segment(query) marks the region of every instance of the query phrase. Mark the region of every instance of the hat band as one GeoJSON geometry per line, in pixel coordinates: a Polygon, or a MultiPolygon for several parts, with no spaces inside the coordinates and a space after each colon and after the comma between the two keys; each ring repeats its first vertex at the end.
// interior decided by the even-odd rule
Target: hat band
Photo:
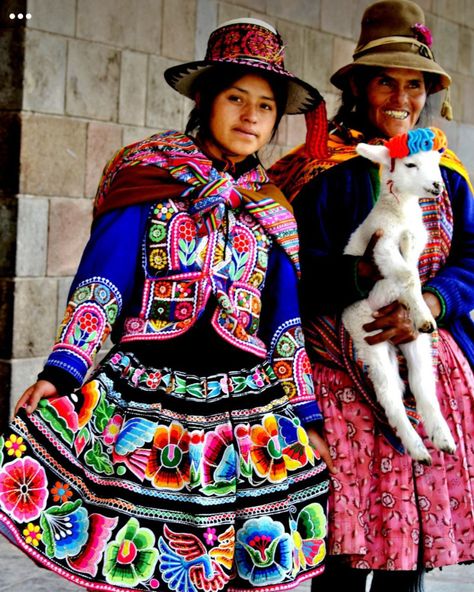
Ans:
{"type": "Polygon", "coordinates": [[[260,55],[254,55],[247,53],[238,53],[240,52],[230,53],[229,52],[225,55],[215,56],[211,56],[207,57],[208,60],[213,61],[245,60],[268,65],[268,64],[278,66],[282,68],[284,67],[283,62],[284,62],[284,58],[282,53],[274,55],[268,57],[260,55]]]}
{"type": "Polygon", "coordinates": [[[353,60],[368,53],[375,48],[387,45],[399,43],[408,44],[417,47],[420,55],[434,61],[434,56],[431,50],[428,46],[413,38],[401,36],[392,36],[372,41],[361,47],[358,47],[353,55],[353,60]]]}

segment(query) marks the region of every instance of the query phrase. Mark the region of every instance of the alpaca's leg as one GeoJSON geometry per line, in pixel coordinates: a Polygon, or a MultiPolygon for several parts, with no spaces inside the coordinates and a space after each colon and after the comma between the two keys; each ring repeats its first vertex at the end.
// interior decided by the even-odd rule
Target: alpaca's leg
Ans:
{"type": "Polygon", "coordinates": [[[398,362],[391,345],[386,342],[370,346],[365,341],[363,345],[359,340],[359,344],[355,343],[356,349],[368,367],[368,373],[373,385],[378,400],[385,411],[389,424],[393,427],[401,441],[411,456],[418,461],[430,464],[431,458],[420,437],[414,429],[407,416],[403,401],[404,386],[399,374],[398,362]]]}
{"type": "Polygon", "coordinates": [[[452,454],[456,448],[454,440],[447,424],[441,412],[436,393],[436,379],[432,361],[431,348],[431,339],[428,335],[420,334],[416,340],[399,346],[407,361],[409,385],[416,401],[417,409],[423,420],[426,431],[430,439],[437,448],[452,454]]]}

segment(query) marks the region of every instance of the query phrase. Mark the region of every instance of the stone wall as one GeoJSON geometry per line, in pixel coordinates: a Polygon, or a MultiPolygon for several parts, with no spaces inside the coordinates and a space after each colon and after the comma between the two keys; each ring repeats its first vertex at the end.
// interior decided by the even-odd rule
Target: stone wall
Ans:
{"type": "MultiPolygon", "coordinates": [[[[191,104],[163,82],[163,70],[179,62],[202,58],[209,32],[220,22],[242,16],[259,17],[277,26],[287,43],[286,65],[297,74],[317,86],[326,97],[330,114],[334,111],[338,99],[328,79],[337,68],[350,61],[366,0],[2,0],[0,7],[0,129],[3,142],[0,148],[0,414],[5,417],[10,397],[14,400],[35,377],[47,356],[64,309],[68,288],[89,232],[92,200],[103,165],[118,147],[162,129],[184,127],[191,104]],[[30,19],[9,18],[10,13],[32,15],[30,19]]],[[[474,171],[474,152],[469,149],[474,140],[474,4],[469,0],[419,0],[434,34],[436,55],[454,78],[452,97],[456,121],[441,124],[470,169],[474,171]]],[[[264,156],[268,164],[304,138],[304,117],[295,115],[282,123],[275,145],[264,156]]]]}

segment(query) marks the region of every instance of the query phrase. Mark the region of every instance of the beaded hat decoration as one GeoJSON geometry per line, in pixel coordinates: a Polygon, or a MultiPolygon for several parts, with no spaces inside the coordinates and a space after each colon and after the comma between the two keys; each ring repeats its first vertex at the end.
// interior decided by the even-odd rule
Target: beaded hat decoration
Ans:
{"type": "Polygon", "coordinates": [[[197,78],[204,72],[217,65],[242,66],[253,69],[258,73],[264,71],[282,79],[288,86],[288,96],[285,113],[291,114],[304,113],[314,108],[324,100],[316,88],[298,78],[286,69],[284,65],[284,52],[285,48],[281,37],[274,27],[263,21],[251,18],[242,18],[225,22],[213,31],[210,35],[204,60],[186,63],[168,68],[163,75],[170,86],[188,98],[194,99],[194,84],[197,78]]]}

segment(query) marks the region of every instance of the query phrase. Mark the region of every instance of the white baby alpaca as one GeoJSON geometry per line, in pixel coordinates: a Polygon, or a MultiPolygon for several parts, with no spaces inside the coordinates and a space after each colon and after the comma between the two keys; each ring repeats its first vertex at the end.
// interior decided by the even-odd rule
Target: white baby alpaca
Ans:
{"type": "Polygon", "coordinates": [[[406,359],[409,384],[429,438],[438,449],[451,453],[455,451],[455,443],[440,409],[436,394],[436,379],[432,361],[430,333],[436,328],[436,322],[423,298],[417,265],[427,239],[427,232],[423,224],[419,198],[436,196],[442,192],[443,183],[439,167],[440,154],[437,150],[419,152],[402,158],[391,159],[387,146],[360,144],[356,148],[359,154],[381,165],[381,184],[380,197],[366,219],[352,234],[344,252],[351,255],[363,255],[370,239],[377,229],[383,229],[383,234],[375,244],[373,256],[383,278],[376,283],[367,298],[354,303],[344,310],[342,320],[353,340],[358,355],[365,363],[378,400],[385,412],[388,420],[412,458],[430,464],[430,454],[407,417],[403,403],[404,384],[399,375],[396,347],[388,341],[370,346],[364,339],[368,334],[361,326],[374,320],[372,312],[397,300],[405,305],[414,324],[420,333],[414,341],[398,346],[406,359]]]}

